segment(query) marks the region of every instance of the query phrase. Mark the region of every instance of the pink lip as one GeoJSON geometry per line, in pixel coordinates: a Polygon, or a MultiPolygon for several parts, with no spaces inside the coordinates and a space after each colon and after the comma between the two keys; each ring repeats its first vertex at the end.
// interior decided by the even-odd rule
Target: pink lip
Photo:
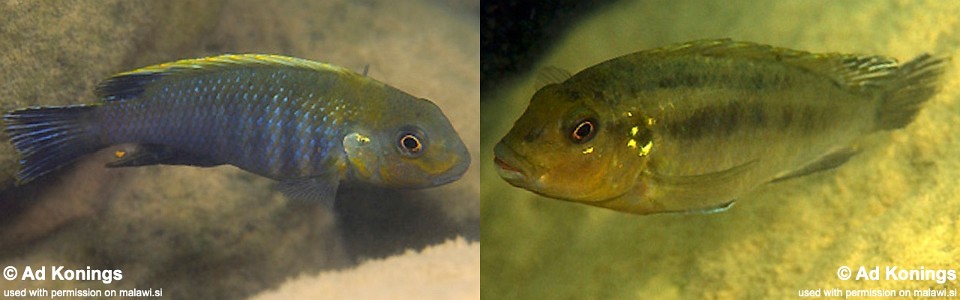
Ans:
{"type": "Polygon", "coordinates": [[[502,178],[515,185],[519,184],[526,181],[526,175],[524,171],[527,167],[522,160],[518,159],[517,154],[504,143],[499,143],[495,146],[494,153],[494,162],[497,168],[497,172],[502,178]]]}
{"type": "Polygon", "coordinates": [[[498,157],[495,157],[494,163],[495,161],[495,163],[501,170],[510,172],[521,173],[521,172],[522,171],[517,168],[510,165],[498,157]]]}

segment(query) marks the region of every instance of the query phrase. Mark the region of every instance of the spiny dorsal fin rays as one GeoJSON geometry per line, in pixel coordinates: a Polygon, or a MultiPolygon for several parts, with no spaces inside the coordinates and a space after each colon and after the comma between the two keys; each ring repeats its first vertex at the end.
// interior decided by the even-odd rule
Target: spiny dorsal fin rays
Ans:
{"type": "Polygon", "coordinates": [[[131,71],[117,74],[101,82],[96,89],[96,95],[108,101],[125,99],[137,96],[144,91],[147,85],[169,75],[188,74],[194,74],[198,72],[210,72],[226,70],[237,68],[248,68],[260,66],[269,67],[283,67],[307,69],[322,72],[334,72],[344,74],[353,74],[360,75],[348,69],[329,64],[296,58],[277,55],[251,54],[227,54],[217,56],[192,59],[187,59],[145,67],[131,71]]]}
{"type": "Polygon", "coordinates": [[[882,86],[898,75],[899,65],[895,59],[881,56],[867,56],[832,53],[819,54],[747,42],[739,42],[728,39],[714,39],[697,41],[644,51],[648,55],[674,55],[693,54],[709,56],[734,56],[740,58],[750,58],[763,61],[780,61],[831,78],[841,85],[859,91],[865,91],[882,86]]]}

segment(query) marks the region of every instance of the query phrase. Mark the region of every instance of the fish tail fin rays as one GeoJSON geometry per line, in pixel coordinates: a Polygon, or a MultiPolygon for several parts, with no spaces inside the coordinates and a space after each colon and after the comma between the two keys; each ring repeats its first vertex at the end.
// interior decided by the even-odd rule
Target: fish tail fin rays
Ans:
{"type": "Polygon", "coordinates": [[[905,63],[900,66],[896,76],[888,84],[877,114],[877,130],[891,130],[904,127],[912,121],[923,104],[937,92],[937,80],[942,74],[948,58],[923,54],[910,61],[905,63]]]}
{"type": "Polygon", "coordinates": [[[24,184],[73,162],[82,156],[104,147],[90,125],[90,115],[96,106],[84,105],[34,108],[29,108],[12,111],[3,116],[8,136],[20,155],[20,163],[22,167],[16,176],[19,185],[24,184]]]}

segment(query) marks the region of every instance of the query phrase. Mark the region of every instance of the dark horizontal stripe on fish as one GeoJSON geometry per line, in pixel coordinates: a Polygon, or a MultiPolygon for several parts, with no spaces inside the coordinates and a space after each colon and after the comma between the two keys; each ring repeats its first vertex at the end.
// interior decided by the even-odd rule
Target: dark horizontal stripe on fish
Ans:
{"type": "Polygon", "coordinates": [[[789,83],[786,76],[778,76],[774,74],[704,74],[700,72],[694,73],[679,73],[664,76],[656,81],[647,84],[648,89],[706,88],[731,88],[757,90],[776,89],[781,89],[787,87],[789,83]]]}
{"type": "Polygon", "coordinates": [[[762,103],[752,103],[730,102],[724,104],[709,106],[698,109],[688,117],[664,125],[667,134],[682,139],[698,139],[707,135],[720,136],[727,136],[745,128],[786,130],[791,127],[796,127],[805,133],[814,133],[823,128],[826,123],[820,121],[829,111],[818,112],[812,107],[805,106],[797,107],[782,105],[766,105],[762,103]]]}
{"type": "MultiPolygon", "coordinates": [[[[613,85],[630,95],[640,95],[644,92],[660,89],[707,89],[711,88],[759,91],[775,89],[777,90],[790,88],[793,84],[794,78],[790,77],[781,66],[758,65],[751,62],[737,62],[732,66],[723,61],[703,60],[690,61],[684,60],[678,60],[663,62],[653,65],[625,60],[613,60],[604,63],[603,68],[589,69],[574,76],[588,85],[607,86],[613,85]],[[631,77],[635,80],[626,80],[631,77]]],[[[615,101],[619,99],[606,99],[615,101]]]]}

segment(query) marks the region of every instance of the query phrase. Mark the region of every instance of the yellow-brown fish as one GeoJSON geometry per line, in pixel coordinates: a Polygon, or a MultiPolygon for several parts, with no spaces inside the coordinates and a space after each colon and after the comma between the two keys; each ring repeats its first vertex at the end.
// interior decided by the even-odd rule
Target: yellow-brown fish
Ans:
{"type": "Polygon", "coordinates": [[[936,79],[942,74],[946,59],[923,54],[903,64],[886,57],[830,53],[818,54],[726,39],[698,41],[624,55],[586,69],[558,83],[546,85],[534,95],[528,108],[505,137],[494,147],[499,175],[513,185],[549,197],[638,214],[669,212],[708,212],[726,209],[740,196],[765,183],[837,167],[855,153],[855,140],[873,132],[903,128],[912,121],[923,103],[936,93],[936,79]]]}

